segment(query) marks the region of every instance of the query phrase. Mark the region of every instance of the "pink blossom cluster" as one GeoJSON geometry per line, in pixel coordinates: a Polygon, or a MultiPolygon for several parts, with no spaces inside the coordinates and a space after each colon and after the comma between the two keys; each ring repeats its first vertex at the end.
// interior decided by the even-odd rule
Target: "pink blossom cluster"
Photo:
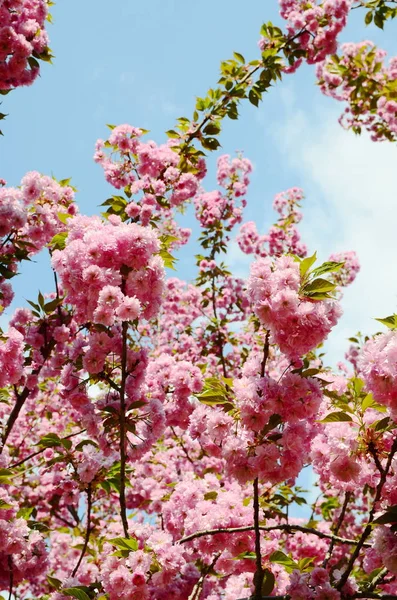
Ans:
{"type": "Polygon", "coordinates": [[[343,262],[344,264],[340,269],[332,274],[332,279],[338,286],[345,287],[351,284],[355,279],[360,269],[360,264],[356,252],[352,251],[347,251],[336,253],[330,255],[329,261],[334,262],[343,262]]]}
{"type": "Polygon", "coordinates": [[[114,452],[106,455],[98,448],[91,444],[87,444],[82,449],[77,466],[77,473],[81,482],[86,483],[90,483],[102,469],[108,469],[117,461],[118,455],[114,452]]]}
{"type": "Polygon", "coordinates": [[[0,586],[4,589],[9,588],[10,576],[10,566],[12,570],[13,581],[16,585],[24,580],[33,581],[45,571],[48,565],[46,548],[44,538],[39,532],[29,529],[27,522],[24,518],[17,518],[18,505],[5,489],[0,488],[0,500],[3,505],[0,512],[0,586]]]}
{"type": "Polygon", "coordinates": [[[373,42],[367,40],[359,43],[346,43],[341,45],[341,55],[335,60],[329,58],[317,66],[317,75],[322,92],[340,101],[344,101],[349,104],[340,118],[340,123],[345,128],[360,132],[362,127],[370,131],[372,141],[383,141],[387,139],[397,139],[397,103],[394,96],[395,83],[397,79],[397,57],[391,57],[388,67],[385,63],[386,52],[376,47],[373,42]],[[361,93],[357,94],[357,85],[364,77],[367,83],[359,89],[361,93]]]}
{"type": "Polygon", "coordinates": [[[249,182],[249,175],[252,170],[252,163],[247,159],[238,157],[231,159],[229,155],[223,155],[218,158],[217,165],[217,178],[218,184],[226,190],[226,195],[218,190],[210,192],[204,192],[197,195],[194,200],[196,211],[196,215],[200,223],[203,228],[212,228],[217,222],[222,221],[227,231],[230,231],[236,224],[241,222],[242,216],[242,210],[246,205],[246,200],[243,198],[238,206],[236,200],[246,195],[249,182]]]}
{"type": "Polygon", "coordinates": [[[178,354],[179,360],[196,360],[199,353],[197,341],[194,336],[189,334],[195,321],[202,315],[200,303],[201,299],[201,294],[197,287],[186,283],[175,277],[166,278],[163,300],[159,316],[163,328],[156,327],[153,331],[149,331],[146,324],[139,325],[142,334],[152,335],[156,341],[155,355],[160,356],[167,354],[178,354]]]}
{"type": "Polygon", "coordinates": [[[386,333],[377,335],[372,339],[366,342],[362,349],[358,362],[358,367],[361,375],[365,381],[367,387],[372,393],[376,401],[381,404],[386,405],[392,412],[393,417],[397,418],[397,331],[389,331],[386,333]]]}
{"type": "MultiPolygon", "coordinates": [[[[312,440],[311,449],[311,460],[314,469],[320,476],[323,482],[329,481],[334,489],[345,491],[354,491],[358,486],[373,482],[373,469],[368,467],[358,452],[357,441],[357,431],[350,421],[342,423],[327,423],[312,440]]],[[[333,412],[332,408],[329,408],[319,413],[323,417],[333,412]]]]}
{"type": "Polygon", "coordinates": [[[73,216],[77,211],[77,206],[74,202],[74,189],[68,185],[61,185],[53,178],[42,175],[34,170],[26,174],[22,179],[20,189],[4,187],[0,189],[0,213],[1,219],[0,236],[4,237],[12,235],[23,237],[32,244],[29,248],[30,253],[38,252],[50,241],[53,236],[65,227],[58,217],[58,213],[73,216]]]}
{"type": "Polygon", "coordinates": [[[373,536],[374,540],[373,548],[377,555],[381,558],[382,562],[389,571],[395,575],[397,574],[397,534],[388,527],[381,526],[376,528],[373,536]]]}
{"type": "Polygon", "coordinates": [[[300,571],[296,570],[291,574],[289,584],[286,591],[292,600],[338,600],[341,598],[341,594],[331,585],[329,573],[325,568],[316,567],[309,573],[302,574],[300,571]]]}
{"type": "Polygon", "coordinates": [[[274,210],[280,214],[279,218],[276,224],[270,227],[268,234],[260,236],[257,230],[255,222],[251,221],[244,223],[241,227],[237,239],[240,248],[245,254],[250,254],[254,253],[259,256],[278,256],[285,253],[291,253],[302,257],[306,255],[307,250],[305,244],[302,243],[296,224],[300,222],[302,215],[298,209],[300,201],[304,198],[303,191],[299,188],[292,188],[276,195],[274,199],[273,206],[274,210]]]}
{"type": "Polygon", "coordinates": [[[173,357],[168,355],[164,355],[150,362],[147,373],[148,387],[149,394],[165,404],[165,411],[167,424],[171,426],[186,426],[190,415],[193,410],[193,405],[189,400],[192,395],[200,393],[203,386],[203,377],[199,368],[187,361],[183,360],[177,360],[173,357]]]}
{"type": "Polygon", "coordinates": [[[178,168],[179,156],[172,148],[173,141],[158,146],[154,141],[143,142],[140,138],[144,134],[141,129],[126,124],[114,127],[108,141],[98,140],[96,146],[94,160],[103,167],[106,180],[117,189],[125,188],[130,196],[137,196],[136,200],[129,201],[125,209],[126,213],[132,220],[138,220],[146,226],[154,215],[165,208],[178,206],[195,196],[199,186],[199,181],[205,176],[205,163],[201,160],[199,164],[199,170],[197,174],[182,171],[178,168]],[[112,150],[109,157],[106,152],[108,148],[112,150]]]}
{"type": "Polygon", "coordinates": [[[231,159],[229,155],[225,154],[220,156],[217,161],[217,181],[219,186],[233,193],[235,197],[242,197],[246,195],[249,183],[249,175],[252,171],[252,164],[250,160],[241,156],[231,159]]]}
{"type": "MultiPolygon", "coordinates": [[[[293,39],[305,53],[305,59],[309,65],[323,61],[327,56],[336,53],[338,36],[347,24],[347,19],[351,6],[351,0],[325,0],[321,2],[314,0],[279,0],[280,14],[287,22],[287,29],[288,37],[293,39]]],[[[289,73],[294,72],[302,63],[303,59],[299,58],[290,66],[283,69],[289,73]]],[[[259,42],[260,47],[263,51],[267,46],[268,40],[264,37],[259,42]]]]}
{"type": "Polygon", "coordinates": [[[172,536],[165,531],[160,531],[149,525],[137,523],[131,526],[131,534],[137,539],[139,547],[136,551],[130,552],[127,558],[117,558],[109,552],[113,548],[107,543],[108,556],[103,560],[100,569],[100,574],[104,589],[110,600],[149,600],[154,597],[163,600],[170,597],[181,598],[187,598],[194,584],[194,580],[198,578],[198,571],[187,563],[188,556],[183,546],[173,544],[172,536]]]}
{"type": "Polygon", "coordinates": [[[114,216],[105,223],[97,217],[77,217],[70,222],[65,249],[53,251],[52,265],[59,275],[63,286],[67,293],[67,301],[74,306],[76,319],[81,323],[92,322],[108,326],[120,321],[133,321],[141,315],[147,319],[156,314],[159,308],[163,289],[164,269],[163,261],[157,254],[161,248],[156,231],[149,227],[143,227],[134,223],[128,224],[121,222],[120,218],[114,216]]]}
{"type": "Polygon", "coordinates": [[[47,15],[47,0],[3,0],[0,6],[0,90],[9,90],[24,85],[31,85],[38,75],[40,70],[39,64],[34,57],[39,58],[44,54],[48,55],[48,37],[45,27],[45,23],[47,15]]]}
{"type": "Polygon", "coordinates": [[[296,477],[307,459],[317,409],[321,401],[322,393],[318,382],[312,378],[302,378],[296,374],[289,373],[278,383],[270,377],[259,378],[255,375],[245,376],[234,381],[236,400],[243,429],[238,436],[232,437],[233,426],[223,444],[223,455],[226,460],[226,468],[228,473],[242,482],[258,477],[263,481],[275,484],[296,477]],[[282,431],[277,427],[283,422],[282,431]]]}
{"type": "Polygon", "coordinates": [[[248,294],[253,304],[254,310],[262,324],[271,332],[274,341],[291,360],[296,360],[314,348],[325,339],[341,315],[341,309],[338,303],[332,300],[312,300],[303,296],[301,289],[301,279],[299,263],[287,255],[273,260],[266,258],[260,258],[253,263],[248,283],[248,294]]]}
{"type": "MultiPolygon", "coordinates": [[[[16,273],[18,262],[35,254],[51,241],[54,236],[65,228],[58,215],[73,216],[77,211],[77,206],[74,202],[74,191],[69,185],[61,185],[55,180],[47,176],[43,176],[36,172],[29,172],[23,177],[20,188],[0,187],[0,237],[4,238],[0,250],[0,259],[11,273],[16,273]]],[[[6,308],[11,303],[13,296],[11,285],[5,281],[5,277],[0,277],[0,310],[6,308]]]]}
{"type": "Polygon", "coordinates": [[[2,342],[0,346],[0,387],[4,387],[7,385],[13,385],[17,383],[23,375],[24,357],[24,339],[22,334],[11,326],[6,336],[1,340],[2,342]]]}

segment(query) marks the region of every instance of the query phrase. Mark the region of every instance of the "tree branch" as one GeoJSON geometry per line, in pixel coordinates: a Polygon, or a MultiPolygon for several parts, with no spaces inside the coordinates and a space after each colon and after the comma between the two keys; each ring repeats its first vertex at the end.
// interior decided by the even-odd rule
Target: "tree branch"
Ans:
{"type": "MultiPolygon", "coordinates": [[[[344,502],[336,525],[334,531],[334,535],[337,536],[342,525],[344,519],[348,504],[350,500],[351,494],[350,492],[346,492],[344,502]]],[[[331,558],[335,543],[334,537],[331,541],[330,545],[322,565],[324,569],[331,558]]]]}
{"type": "Polygon", "coordinates": [[[189,596],[188,600],[199,600],[202,590],[204,584],[205,578],[210,572],[214,567],[221,553],[218,553],[213,560],[212,563],[205,568],[203,573],[201,574],[199,579],[196,583],[193,589],[191,594],[189,596]]]}
{"type": "Polygon", "coordinates": [[[127,340],[128,322],[124,321],[122,324],[122,346],[121,369],[120,402],[120,492],[119,496],[121,517],[125,537],[129,538],[127,515],[125,493],[126,467],[126,411],[125,392],[127,365],[127,340]]]}
{"type": "MultiPolygon", "coordinates": [[[[283,531],[291,534],[297,531],[308,534],[314,535],[322,539],[329,539],[341,544],[356,545],[358,541],[322,532],[315,529],[298,525],[286,524],[279,524],[281,525],[267,526],[259,526],[259,530],[264,532],[277,531],[283,531]]],[[[253,525],[233,528],[219,528],[215,529],[201,530],[180,539],[177,543],[186,543],[198,538],[208,535],[214,535],[228,533],[239,533],[256,530],[253,525]]],[[[371,547],[371,544],[365,542],[364,547],[371,547]]]]}
{"type": "Polygon", "coordinates": [[[90,482],[87,489],[87,517],[86,530],[84,542],[79,559],[73,571],[71,577],[75,577],[83,559],[88,546],[91,529],[91,519],[92,497],[92,487],[90,482]]]}
{"type": "MultiPolygon", "coordinates": [[[[44,452],[44,451],[48,448],[44,447],[43,448],[33,453],[32,453],[23,459],[15,463],[13,463],[8,467],[11,469],[15,467],[17,467],[23,464],[32,458],[44,452]]],[[[86,428],[77,432],[59,439],[64,440],[69,439],[80,434],[86,432],[86,428]]]]}
{"type": "Polygon", "coordinates": [[[369,516],[368,522],[347,565],[346,569],[337,585],[337,589],[341,590],[345,584],[354,566],[354,564],[360,553],[362,547],[363,547],[366,540],[372,532],[372,524],[379,500],[380,500],[383,488],[389,472],[393,458],[397,450],[397,437],[393,443],[387,462],[386,466],[381,474],[380,480],[376,489],[376,493],[372,507],[369,516]]]}

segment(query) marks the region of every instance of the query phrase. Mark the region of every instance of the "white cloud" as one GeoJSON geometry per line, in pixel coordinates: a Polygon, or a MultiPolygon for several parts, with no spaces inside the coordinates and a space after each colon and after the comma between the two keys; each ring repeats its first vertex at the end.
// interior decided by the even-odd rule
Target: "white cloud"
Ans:
{"type": "MultiPolygon", "coordinates": [[[[395,275],[395,262],[397,258],[397,241],[395,215],[397,180],[397,146],[390,143],[373,143],[366,134],[360,137],[342,129],[337,122],[338,112],[325,111],[309,113],[298,110],[290,101],[285,103],[283,121],[273,126],[273,134],[285,161],[290,168],[299,170],[307,198],[302,226],[303,237],[310,250],[318,250],[321,258],[327,258],[332,251],[354,250],[358,253],[362,268],[357,280],[346,292],[343,301],[345,314],[331,339],[330,349],[332,360],[341,359],[347,344],[345,339],[357,331],[373,332],[381,328],[372,319],[390,314],[397,309],[397,279],[395,275]]],[[[336,109],[342,110],[341,106],[337,104],[336,109]]]]}

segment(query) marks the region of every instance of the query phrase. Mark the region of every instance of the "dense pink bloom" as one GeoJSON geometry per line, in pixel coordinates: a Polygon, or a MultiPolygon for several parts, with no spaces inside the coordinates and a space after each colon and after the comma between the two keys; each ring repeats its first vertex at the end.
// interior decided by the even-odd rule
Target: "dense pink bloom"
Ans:
{"type": "Polygon", "coordinates": [[[341,56],[334,60],[329,58],[317,66],[317,74],[322,92],[327,95],[348,103],[346,109],[340,118],[340,122],[344,128],[359,132],[363,127],[369,131],[373,141],[395,140],[397,135],[397,103],[394,96],[394,90],[397,77],[397,57],[391,57],[388,67],[385,63],[386,52],[376,47],[373,42],[367,40],[359,43],[346,43],[341,45],[341,56]],[[366,83],[357,95],[357,82],[366,79],[366,83]]]}
{"type": "Polygon", "coordinates": [[[365,381],[368,388],[373,394],[376,401],[389,407],[393,412],[395,418],[397,415],[397,331],[390,331],[386,333],[377,335],[366,343],[363,348],[358,361],[358,367],[365,381]]]}
{"type": "Polygon", "coordinates": [[[314,301],[303,297],[300,292],[301,278],[300,274],[299,263],[288,257],[280,257],[273,262],[269,259],[258,259],[251,267],[251,273],[248,284],[248,293],[253,303],[254,309],[262,324],[271,331],[274,340],[280,347],[281,351],[288,355],[292,359],[296,359],[315,347],[325,339],[341,314],[341,308],[335,301],[329,300],[314,301]]]}
{"type": "Polygon", "coordinates": [[[40,59],[42,55],[49,55],[48,44],[48,38],[45,28],[45,24],[47,13],[47,2],[43,0],[4,0],[0,6],[0,90],[8,90],[24,85],[30,85],[39,74],[40,66],[33,56],[40,59]]]}

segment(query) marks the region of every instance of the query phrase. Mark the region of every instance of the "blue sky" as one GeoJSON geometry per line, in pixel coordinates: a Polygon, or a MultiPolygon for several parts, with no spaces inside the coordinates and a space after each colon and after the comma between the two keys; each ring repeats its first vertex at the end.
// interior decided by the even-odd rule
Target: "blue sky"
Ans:
{"type": "MultiPolygon", "coordinates": [[[[241,2],[234,0],[196,3],[177,0],[151,0],[147,2],[91,0],[67,0],[52,7],[54,24],[48,27],[55,64],[43,66],[41,78],[31,88],[21,88],[4,97],[2,112],[10,113],[3,125],[5,136],[0,139],[0,175],[11,185],[18,185],[25,171],[35,170],[61,178],[71,177],[79,191],[77,197],[81,212],[92,215],[99,211],[98,205],[112,193],[92,157],[96,139],[107,135],[106,123],[129,123],[151,130],[151,137],[160,144],[178,116],[191,116],[195,98],[217,83],[219,61],[230,57],[235,49],[251,59],[257,56],[258,32],[263,21],[280,22],[277,0],[241,2]]],[[[221,140],[221,153],[242,150],[255,166],[245,214],[246,220],[255,220],[262,234],[274,218],[271,205],[274,194],[293,186],[301,186],[306,192],[302,230],[310,251],[317,250],[324,260],[334,250],[357,249],[364,268],[357,281],[347,293],[344,302],[345,315],[332,337],[329,345],[332,361],[341,358],[346,345],[345,339],[357,330],[377,330],[371,317],[384,316],[396,310],[397,284],[392,276],[397,250],[393,212],[397,187],[396,148],[390,144],[375,144],[342,130],[336,120],[343,106],[323,96],[315,86],[313,68],[304,66],[296,75],[288,76],[268,94],[258,110],[248,104],[242,107],[240,121],[226,121],[221,140]]],[[[24,264],[23,275],[13,279],[16,297],[13,307],[37,296],[37,291],[52,291],[53,285],[47,259],[44,255],[34,264],[24,264]]],[[[361,11],[355,11],[342,41],[373,39],[392,54],[397,54],[397,22],[388,24],[384,33],[372,26],[365,28],[361,11]]],[[[246,275],[251,258],[241,254],[234,243],[229,253],[229,262],[238,274],[246,275]]],[[[191,277],[191,261],[196,249],[192,243],[179,260],[179,276],[191,277]]],[[[208,190],[214,185],[215,155],[209,161],[208,190]]],[[[4,326],[10,311],[0,319],[4,326]]]]}

